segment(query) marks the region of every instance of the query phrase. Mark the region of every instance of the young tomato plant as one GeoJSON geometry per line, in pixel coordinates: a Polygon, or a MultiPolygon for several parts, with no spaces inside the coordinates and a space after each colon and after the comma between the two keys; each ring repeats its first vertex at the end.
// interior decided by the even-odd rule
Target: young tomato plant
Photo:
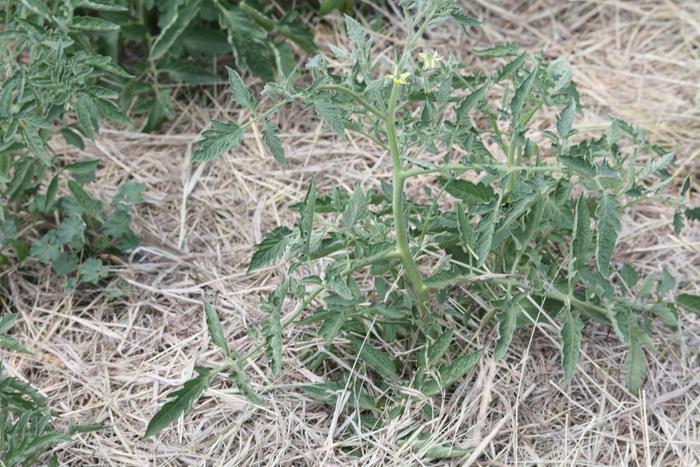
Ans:
{"type": "Polygon", "coordinates": [[[612,262],[625,208],[651,198],[663,199],[677,209],[676,226],[681,227],[687,182],[680,198],[664,194],[674,156],[647,141],[642,131],[616,118],[600,137],[584,137],[572,124],[581,105],[567,60],[546,61],[540,53],[531,58],[512,43],[474,52],[481,57],[501,57],[505,63],[490,74],[470,73],[456,59],[422,47],[421,39],[427,28],[450,19],[467,28],[478,24],[462,14],[452,1],[402,1],[408,34],[388,71],[371,56],[372,40],[356,20],[345,18],[352,50],[331,47],[337,59],[347,62],[342,75],[333,74],[322,55],[312,58],[306,66],[314,81],[306,87],[297,87],[295,75],[265,88],[262,95],[273,103],[264,111],[236,73],[230,70],[230,83],[237,102],[253,115],[245,125],[216,121],[203,134],[193,159],[206,162],[238,147],[247,128],[255,123],[263,127],[263,141],[278,163],[287,164],[273,119],[278,109],[292,101],[303,101],[339,136],[351,131],[368,138],[391,157],[392,177],[378,189],[367,191],[358,186],[350,194],[338,187],[322,192],[313,179],[304,200],[294,207],[300,213],[295,227],[277,226],[256,248],[250,264],[250,272],[286,261],[288,274],[260,306],[268,316],[260,344],[240,359],[227,346],[215,312],[207,306],[207,321],[213,342],[224,350],[227,362],[218,369],[198,369],[198,376],[175,393],[151,422],[146,434],[156,433],[189,407],[219,372],[230,372],[243,394],[260,403],[244,373],[245,360],[267,350],[274,375],[283,367],[283,328],[292,324],[311,327],[319,336],[303,359],[312,370],[324,364],[328,382],[304,387],[311,396],[334,406],[347,390],[346,406],[372,427],[401,412],[410,398],[436,395],[462,379],[485,352],[502,360],[517,329],[545,319],[560,325],[563,375],[567,382],[575,374],[584,326],[596,322],[611,326],[628,348],[626,366],[628,388],[637,392],[645,379],[647,351],[652,351],[651,323],[658,321],[675,330],[679,317],[670,299],[676,283],[667,271],[641,279],[633,267],[612,262]],[[549,108],[557,114],[555,129],[542,131],[529,128],[535,116],[549,108]],[[421,196],[409,196],[405,187],[419,178],[427,183],[421,196]],[[490,329],[495,337],[492,349],[482,330],[490,329]],[[356,377],[361,367],[367,368],[370,377],[356,377]],[[289,299],[296,303],[291,310],[286,306],[289,299]]]}
{"type": "Polygon", "coordinates": [[[130,182],[121,186],[107,211],[101,202],[89,194],[85,187],[94,180],[98,160],[88,159],[66,163],[50,140],[60,132],[66,142],[85,150],[84,138],[93,139],[103,119],[128,124],[129,120],[113,102],[119,95],[105,84],[105,78],[117,75],[128,78],[128,74],[107,57],[88,53],[83,46],[88,42],[87,33],[119,29],[117,25],[94,17],[80,15],[86,5],[111,11],[122,7],[100,2],[57,2],[51,7],[40,0],[4,2],[2,12],[3,29],[0,33],[0,66],[3,78],[0,89],[0,265],[24,261],[30,254],[41,262],[51,264],[55,273],[65,277],[67,287],[71,288],[82,282],[98,285],[109,271],[100,256],[122,253],[139,243],[130,226],[130,206],[141,201],[142,186],[130,182]],[[44,236],[32,244],[26,241],[28,230],[39,230],[44,236]],[[60,197],[60,188],[65,185],[69,194],[60,197]]]}

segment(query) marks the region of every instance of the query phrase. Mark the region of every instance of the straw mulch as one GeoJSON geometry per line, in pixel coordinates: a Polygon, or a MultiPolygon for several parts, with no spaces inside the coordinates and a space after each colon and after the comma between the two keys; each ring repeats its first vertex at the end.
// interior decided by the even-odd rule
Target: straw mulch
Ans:
{"type": "MultiPolygon", "coordinates": [[[[4,273],[10,289],[2,304],[21,314],[16,336],[34,353],[30,356],[2,354],[7,372],[32,382],[46,394],[64,422],[103,422],[109,429],[79,436],[74,443],[57,447],[56,453],[65,465],[430,465],[424,453],[438,443],[473,449],[456,464],[503,465],[622,465],[691,466],[700,464],[700,318],[684,313],[679,332],[657,331],[658,354],[650,355],[650,375],[640,398],[626,391],[621,370],[626,350],[607,328],[592,326],[586,328],[579,370],[569,388],[562,385],[557,326],[548,323],[518,334],[506,359],[497,363],[487,358],[439,406],[440,414],[427,423],[416,406],[383,430],[362,433],[338,412],[306,398],[297,385],[319,379],[296,360],[310,338],[293,329],[286,332],[286,364],[280,377],[271,380],[264,357],[247,367],[266,407],[252,406],[227,382],[219,379],[186,417],[154,439],[141,439],[148,420],[165,401],[165,395],[193,375],[193,365],[216,365],[221,357],[207,339],[201,303],[206,299],[217,305],[230,345],[243,352],[252,345],[249,330],[259,325],[259,295],[274,287],[277,269],[246,275],[251,248],[272,227],[294,220],[288,206],[302,198],[311,175],[316,174],[321,188],[337,185],[351,189],[356,182],[368,187],[389,175],[388,158],[363,140],[339,141],[298,107],[280,113],[291,168],[282,171],[262,150],[260,138],[251,134],[241,150],[215,163],[190,167],[187,162],[195,138],[211,118],[243,120],[223,85],[193,99],[182,89],[177,118],[163,135],[145,135],[118,129],[103,129],[97,143],[84,153],[70,152],[71,157],[97,156],[104,162],[94,188],[106,200],[127,177],[146,184],[146,204],[139,209],[135,223],[144,245],[113,269],[117,276],[108,292],[64,294],[58,281],[42,268],[4,273]],[[404,432],[418,427],[430,437],[421,450],[399,442],[404,432]],[[351,447],[360,447],[359,458],[346,455],[351,447]]],[[[697,195],[700,140],[700,5],[696,0],[507,1],[464,0],[467,13],[486,22],[471,38],[442,27],[428,38],[443,55],[453,53],[480,67],[468,51],[511,40],[534,52],[569,57],[585,103],[590,106],[576,119],[584,132],[600,131],[610,113],[645,127],[651,139],[676,151],[679,175],[693,173],[697,195]]],[[[671,228],[672,211],[649,201],[626,213],[617,259],[631,262],[643,273],[659,272],[665,266],[687,291],[700,292],[700,229],[695,223],[676,238],[671,228]]],[[[397,21],[389,21],[375,39],[378,51],[389,59],[401,33],[397,21]]],[[[319,44],[344,41],[337,16],[318,28],[319,44]]],[[[396,18],[391,7],[385,17],[396,18]]]]}

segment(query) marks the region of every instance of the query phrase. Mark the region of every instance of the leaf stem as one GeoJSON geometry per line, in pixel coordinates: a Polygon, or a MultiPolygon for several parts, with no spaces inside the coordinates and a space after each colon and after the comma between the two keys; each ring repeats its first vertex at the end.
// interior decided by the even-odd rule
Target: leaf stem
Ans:
{"type": "Polygon", "coordinates": [[[536,166],[520,165],[498,164],[445,164],[440,166],[425,168],[420,167],[412,169],[404,170],[401,175],[404,180],[412,177],[435,173],[441,173],[451,171],[460,171],[494,169],[510,171],[539,172],[561,172],[563,168],[555,166],[536,166]]]}
{"type": "Polygon", "coordinates": [[[360,94],[353,90],[343,86],[333,85],[323,85],[320,89],[339,92],[347,95],[351,97],[364,108],[378,118],[384,120],[386,117],[386,115],[377,109],[365,100],[360,94]]]}

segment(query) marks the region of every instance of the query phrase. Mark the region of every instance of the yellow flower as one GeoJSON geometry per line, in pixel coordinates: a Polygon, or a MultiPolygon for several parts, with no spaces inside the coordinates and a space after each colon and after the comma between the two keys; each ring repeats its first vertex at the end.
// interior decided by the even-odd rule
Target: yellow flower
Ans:
{"type": "Polygon", "coordinates": [[[424,71],[433,69],[438,67],[438,63],[443,59],[436,51],[432,51],[429,53],[422,52],[418,54],[418,59],[423,64],[422,68],[424,71]]]}
{"type": "Polygon", "coordinates": [[[408,84],[409,76],[410,78],[410,73],[408,72],[401,73],[399,76],[396,72],[385,77],[389,80],[391,80],[395,83],[399,85],[403,85],[408,84]]]}

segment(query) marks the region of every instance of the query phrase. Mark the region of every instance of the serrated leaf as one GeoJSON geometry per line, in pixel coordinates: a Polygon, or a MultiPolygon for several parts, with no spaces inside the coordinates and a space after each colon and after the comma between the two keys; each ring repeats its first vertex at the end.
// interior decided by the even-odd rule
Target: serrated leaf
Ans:
{"type": "Polygon", "coordinates": [[[494,352],[494,357],[496,360],[500,360],[505,356],[513,337],[517,321],[517,314],[519,306],[514,300],[509,303],[506,303],[504,308],[497,314],[498,328],[498,336],[494,352]]]}
{"type": "Polygon", "coordinates": [[[474,230],[472,225],[467,218],[465,211],[465,206],[461,203],[457,206],[458,229],[462,245],[465,251],[469,251],[473,244],[474,240],[474,230]]]}
{"type": "Polygon", "coordinates": [[[195,367],[195,371],[197,376],[185,382],[182,387],[170,393],[166,402],[151,419],[144,435],[145,439],[158,433],[170,424],[175,421],[183,414],[191,410],[192,405],[209,386],[211,375],[210,370],[202,367],[195,367]]]}
{"type": "Polygon", "coordinates": [[[90,140],[94,140],[95,136],[95,128],[94,118],[96,111],[92,102],[86,96],[81,96],[75,103],[75,109],[78,119],[78,125],[83,132],[90,140]]]}
{"type": "Polygon", "coordinates": [[[476,228],[477,237],[476,244],[476,252],[478,260],[477,266],[480,267],[484,265],[491,249],[500,205],[500,196],[497,200],[493,200],[489,205],[489,210],[483,215],[476,228]]]}
{"type": "Polygon", "coordinates": [[[279,131],[275,127],[268,123],[265,126],[263,133],[263,142],[268,151],[271,153],[274,158],[281,166],[286,168],[288,164],[286,160],[285,153],[282,143],[277,133],[279,131]]]}
{"type": "Polygon", "coordinates": [[[570,134],[576,110],[576,101],[572,98],[570,102],[561,112],[558,116],[556,124],[557,126],[557,130],[562,139],[567,140],[570,134]]]}
{"type": "Polygon", "coordinates": [[[558,159],[565,167],[571,170],[578,175],[582,175],[586,177],[595,177],[597,173],[596,169],[591,163],[580,157],[572,157],[563,155],[559,155],[558,159]]]}
{"type": "Polygon", "coordinates": [[[158,60],[164,56],[173,46],[199,12],[201,4],[201,0],[185,0],[179,4],[175,13],[171,18],[168,24],[163,28],[158,36],[153,43],[149,55],[149,60],[154,61],[158,60]]]}
{"type": "Polygon", "coordinates": [[[498,43],[494,46],[490,48],[479,50],[474,50],[475,54],[480,57],[501,57],[517,55],[521,49],[517,44],[509,42],[503,43],[498,43]]]}
{"type": "Polygon", "coordinates": [[[75,6],[78,7],[85,8],[98,11],[115,12],[124,12],[128,11],[128,7],[112,2],[99,1],[93,0],[79,0],[75,2],[75,6]]]}
{"type": "Polygon", "coordinates": [[[527,56],[527,53],[523,53],[517,57],[497,71],[493,82],[497,83],[501,81],[509,76],[513,74],[521,68],[524,63],[527,56]]]}
{"type": "Polygon", "coordinates": [[[102,18],[83,16],[74,16],[70,25],[70,28],[84,31],[103,32],[117,31],[121,28],[119,25],[103,19],[102,18]]]}
{"type": "Polygon", "coordinates": [[[95,99],[94,103],[96,107],[102,115],[105,118],[114,122],[123,124],[131,126],[132,122],[127,115],[123,112],[115,105],[111,102],[104,99],[95,99]]]}
{"type": "Polygon", "coordinates": [[[113,62],[112,58],[107,56],[99,55],[91,55],[84,63],[106,72],[126,79],[130,79],[135,78],[125,70],[119,65],[113,62]]]}
{"type": "Polygon", "coordinates": [[[300,234],[302,241],[304,241],[304,255],[308,258],[310,250],[311,235],[316,207],[317,194],[315,177],[313,176],[303,203],[299,222],[300,234]]]}
{"type": "Polygon", "coordinates": [[[483,349],[482,349],[460,357],[452,362],[441,366],[438,370],[438,379],[431,379],[424,382],[420,389],[425,395],[429,397],[439,393],[442,390],[447,388],[459,380],[479,362],[483,354],[483,349]]]}
{"type": "Polygon", "coordinates": [[[345,390],[349,391],[349,397],[347,401],[348,407],[352,409],[358,408],[362,410],[376,411],[379,410],[375,401],[364,389],[360,388],[346,387],[345,385],[333,382],[325,382],[327,383],[308,384],[302,385],[301,389],[310,397],[333,407],[335,407],[339,396],[345,390]]]}
{"type": "Polygon", "coordinates": [[[463,201],[468,204],[475,204],[487,202],[493,197],[494,193],[491,187],[482,183],[474,183],[466,180],[443,177],[439,177],[439,181],[444,187],[449,194],[463,201]]]}
{"type": "Polygon", "coordinates": [[[692,312],[700,316],[700,296],[688,293],[684,293],[679,295],[676,299],[676,304],[684,308],[688,311],[692,312]]]}
{"type": "Polygon", "coordinates": [[[590,251],[592,240],[592,233],[590,225],[590,214],[586,205],[585,197],[582,193],[578,199],[575,207],[574,220],[571,249],[571,259],[574,269],[579,270],[585,268],[587,260],[590,256],[590,251]]]}
{"type": "Polygon", "coordinates": [[[631,333],[630,338],[627,356],[625,362],[626,379],[629,390],[635,394],[639,392],[646,378],[647,368],[647,364],[646,357],[640,343],[640,341],[636,333],[631,333]]]}
{"type": "Polygon", "coordinates": [[[16,315],[9,313],[7,314],[0,315],[0,349],[4,349],[29,354],[30,352],[24,347],[16,339],[6,333],[16,324],[16,315]]]}
{"type": "Polygon", "coordinates": [[[99,285],[100,281],[109,275],[109,268],[98,258],[89,258],[80,265],[79,272],[79,277],[81,282],[92,283],[90,284],[99,285]]]}
{"type": "Polygon", "coordinates": [[[233,149],[238,148],[245,132],[237,125],[233,123],[228,123],[212,120],[211,127],[203,132],[200,138],[197,142],[197,147],[192,158],[192,162],[197,162],[210,161],[218,158],[225,153],[233,149]]]}
{"type": "Polygon", "coordinates": [[[532,88],[537,72],[537,66],[533,66],[533,70],[529,74],[516,89],[510,103],[511,111],[514,125],[519,126],[520,117],[523,110],[531,93],[532,88]]]}
{"type": "Polygon", "coordinates": [[[21,0],[21,2],[28,10],[37,15],[41,16],[46,19],[51,19],[51,11],[44,1],[40,0],[21,0]]]}
{"type": "Polygon", "coordinates": [[[614,196],[607,193],[602,193],[598,198],[598,206],[596,211],[597,221],[597,242],[596,257],[598,269],[604,276],[607,276],[609,271],[609,264],[616,244],[618,233],[621,227],[620,222],[620,210],[618,202],[614,196]]]}
{"type": "Polygon", "coordinates": [[[625,262],[622,267],[619,273],[625,284],[630,291],[634,286],[635,286],[639,279],[639,275],[635,269],[630,264],[625,262]]]}
{"type": "Polygon", "coordinates": [[[258,104],[248,90],[240,75],[233,69],[229,67],[226,67],[230,86],[235,100],[239,105],[254,112],[258,104]]]}
{"type": "Polygon", "coordinates": [[[451,343],[454,332],[453,330],[448,330],[436,339],[433,343],[428,346],[426,353],[426,362],[428,367],[432,367],[438,363],[448,350],[451,343]]]}
{"type": "Polygon", "coordinates": [[[345,127],[344,119],[339,109],[332,102],[330,97],[326,94],[322,94],[314,97],[313,102],[314,110],[324,123],[326,123],[331,129],[333,131],[338,134],[343,134],[345,127]]]}
{"type": "Polygon", "coordinates": [[[262,303],[264,311],[269,314],[268,319],[268,342],[272,367],[272,373],[276,376],[280,374],[283,364],[283,345],[281,315],[281,311],[284,301],[289,289],[289,279],[285,278],[268,297],[266,301],[262,303]]]}
{"type": "Polygon", "coordinates": [[[249,273],[274,263],[285,254],[293,233],[288,227],[280,226],[272,230],[260,243],[255,246],[255,251],[253,255],[247,271],[249,273]]]}
{"type": "Polygon", "coordinates": [[[210,339],[213,344],[222,349],[225,355],[229,357],[230,353],[225,337],[223,329],[216,310],[213,306],[206,302],[205,301],[204,306],[207,327],[210,339]]]}
{"type": "Polygon", "coordinates": [[[348,36],[356,49],[362,49],[366,47],[367,43],[367,33],[364,27],[356,20],[350,16],[345,15],[346,30],[348,36]]]}
{"type": "Polygon", "coordinates": [[[96,219],[101,219],[102,203],[95,199],[84,190],[79,184],[72,180],[68,180],[68,186],[71,192],[80,206],[80,207],[84,209],[87,214],[96,219]]]}
{"type": "Polygon", "coordinates": [[[564,310],[563,315],[563,322],[560,335],[562,340],[562,366],[564,373],[565,381],[569,384],[575,372],[581,345],[581,333],[584,326],[577,313],[568,310],[564,310]]]}
{"type": "Polygon", "coordinates": [[[342,225],[347,231],[351,231],[353,228],[362,217],[364,213],[366,202],[365,193],[359,185],[356,185],[345,209],[342,216],[342,225]]]}
{"type": "Polygon", "coordinates": [[[490,87],[490,82],[482,86],[474,91],[466,97],[464,99],[457,108],[456,111],[458,119],[461,122],[468,120],[468,112],[478,104],[479,102],[483,100],[486,95],[486,93],[490,87]]]}
{"type": "Polygon", "coordinates": [[[375,371],[379,374],[395,382],[400,381],[394,362],[388,354],[371,346],[368,342],[364,342],[355,337],[350,337],[350,340],[355,350],[358,354],[359,359],[365,362],[369,368],[375,371]]]}

